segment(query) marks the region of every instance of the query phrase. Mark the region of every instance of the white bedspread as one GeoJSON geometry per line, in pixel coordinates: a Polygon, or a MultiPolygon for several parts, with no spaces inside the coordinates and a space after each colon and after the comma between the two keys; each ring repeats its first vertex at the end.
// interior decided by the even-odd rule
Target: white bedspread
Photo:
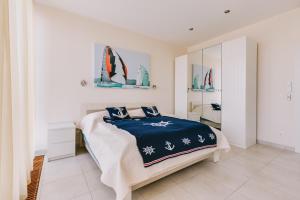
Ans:
{"type": "Polygon", "coordinates": [[[144,168],[142,158],[138,150],[135,137],[127,132],[116,127],[101,120],[103,117],[103,113],[91,113],[82,119],[80,126],[89,144],[89,146],[100,165],[102,170],[101,181],[108,186],[113,188],[116,191],[116,200],[123,200],[130,191],[131,193],[131,186],[146,180],[159,174],[160,172],[168,170],[168,168],[186,161],[214,151],[217,149],[229,151],[230,147],[225,136],[215,129],[213,129],[217,136],[217,147],[215,148],[201,150],[189,154],[166,160],[162,162],[147,168],[144,168]]]}

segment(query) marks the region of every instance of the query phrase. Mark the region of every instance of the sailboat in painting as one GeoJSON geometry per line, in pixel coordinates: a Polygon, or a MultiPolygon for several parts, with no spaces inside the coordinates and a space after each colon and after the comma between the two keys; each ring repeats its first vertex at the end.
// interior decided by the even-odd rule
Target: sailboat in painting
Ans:
{"type": "Polygon", "coordinates": [[[211,67],[206,73],[203,81],[203,85],[201,85],[201,89],[207,92],[213,92],[214,90],[213,76],[213,72],[211,67]]]}
{"type": "Polygon", "coordinates": [[[150,84],[149,81],[149,74],[145,67],[141,65],[140,65],[137,73],[136,82],[136,86],[148,86],[150,84]]]}
{"type": "Polygon", "coordinates": [[[123,60],[117,52],[113,50],[110,46],[106,46],[103,52],[103,58],[100,79],[102,86],[104,86],[107,84],[108,87],[113,87],[111,86],[120,87],[126,84],[127,79],[128,69],[126,65],[123,60]]]}

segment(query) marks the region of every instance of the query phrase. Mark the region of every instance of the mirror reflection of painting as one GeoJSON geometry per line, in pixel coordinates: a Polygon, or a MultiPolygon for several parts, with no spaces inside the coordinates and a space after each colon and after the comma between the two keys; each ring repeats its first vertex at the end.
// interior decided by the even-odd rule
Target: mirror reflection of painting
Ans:
{"type": "Polygon", "coordinates": [[[150,56],[146,54],[127,50],[116,48],[115,49],[109,46],[99,44],[95,44],[95,70],[94,79],[95,87],[118,88],[149,88],[150,84],[149,70],[150,66],[150,56]]]}
{"type": "Polygon", "coordinates": [[[200,90],[202,82],[203,82],[202,75],[202,66],[200,65],[192,64],[192,89],[196,91],[196,90],[200,90]]]}
{"type": "Polygon", "coordinates": [[[195,91],[199,91],[214,92],[214,73],[213,68],[199,65],[193,64],[192,67],[192,90],[195,91]]]}

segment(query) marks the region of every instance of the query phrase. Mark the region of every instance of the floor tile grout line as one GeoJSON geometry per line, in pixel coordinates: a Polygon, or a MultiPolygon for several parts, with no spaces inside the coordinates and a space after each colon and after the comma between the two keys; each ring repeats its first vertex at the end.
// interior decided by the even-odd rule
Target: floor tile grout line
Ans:
{"type": "MultiPolygon", "coordinates": [[[[45,182],[43,181],[41,185],[42,186],[44,187],[45,186],[49,184],[52,184],[63,179],[68,178],[69,178],[81,175],[81,173],[75,173],[77,174],[68,175],[63,177],[57,178],[54,180],[45,182]]],[[[81,172],[81,169],[80,170],[81,172]]]]}
{"type": "Polygon", "coordinates": [[[81,165],[80,168],[85,181],[86,185],[88,189],[89,194],[92,200],[94,199],[92,193],[92,191],[89,186],[85,171],[84,170],[81,165]]]}
{"type": "MultiPolygon", "coordinates": [[[[88,190],[88,192],[91,198],[92,198],[91,191],[88,185],[86,177],[83,169],[82,166],[79,165],[80,173],[78,173],[71,175],[58,178],[54,180],[50,181],[46,183],[42,183],[41,186],[42,187],[43,187],[48,184],[52,184],[63,179],[69,178],[77,176],[82,175],[84,179],[84,181],[88,190]]],[[[74,199],[75,198],[79,197],[87,193],[83,193],[78,195],[77,195],[69,199],[70,200],[74,199]]],[[[77,162],[79,161],[75,156],[75,158],[77,162]]]]}
{"type": "Polygon", "coordinates": [[[244,185],[255,177],[259,173],[261,172],[269,166],[273,161],[281,156],[284,150],[281,150],[277,155],[264,165],[261,169],[257,170],[257,174],[250,176],[247,180],[234,191],[224,199],[224,200],[228,199],[244,186],[244,185]]]}
{"type": "MultiPolygon", "coordinates": [[[[69,178],[75,176],[77,176],[81,173],[71,174],[73,175],[68,175],[63,177],[57,178],[53,180],[45,182],[45,173],[46,173],[48,172],[44,172],[47,171],[46,166],[47,168],[46,164],[47,166],[49,162],[48,160],[45,164],[44,162],[45,166],[45,169],[42,169],[46,171],[43,172],[43,180],[41,182],[41,186],[47,185],[48,184],[53,183],[60,180],[65,178],[69,178]]],[[[65,158],[63,159],[51,161],[52,162],[53,162],[65,160],[69,159],[69,158],[65,158]]],[[[77,162],[78,160],[76,158],[77,157],[72,157],[70,158],[75,158],[76,160],[77,162]]],[[[80,170],[81,172],[81,168],[79,165],[80,170]]],[[[52,164],[54,163],[50,163],[52,164]]]]}
{"type": "MultiPolygon", "coordinates": [[[[44,185],[41,185],[39,189],[41,189],[41,192],[42,190],[45,186],[45,185],[49,184],[52,184],[56,182],[61,180],[62,179],[73,177],[81,175],[85,176],[82,174],[78,174],[76,175],[75,175],[64,177],[57,179],[56,180],[51,182],[52,183],[48,183],[44,185]]],[[[82,194],[77,195],[74,197],[73,197],[70,199],[68,200],[71,200],[77,197],[79,197],[85,194],[86,193],[82,193],[82,194]]],[[[89,191],[88,191],[90,195],[90,191],[88,185],[86,185],[89,191]]],[[[85,184],[87,184],[86,181],[85,177],[83,177],[85,182],[85,184]]],[[[42,197],[42,192],[41,194],[42,197]]]]}
{"type": "Polygon", "coordinates": [[[255,174],[249,176],[247,180],[238,187],[230,194],[226,197],[225,198],[224,200],[228,199],[235,193],[239,190],[247,183],[251,180],[259,173],[262,171],[273,162],[276,158],[280,157],[280,154],[283,152],[281,151],[280,152],[277,156],[275,156],[260,169],[258,170],[257,171],[255,174]]]}
{"type": "Polygon", "coordinates": [[[251,178],[252,177],[248,177],[247,180],[246,180],[233,191],[226,197],[223,199],[225,200],[229,198],[235,193],[239,190],[247,183],[248,183],[251,178]]]}
{"type": "Polygon", "coordinates": [[[42,186],[46,186],[44,185],[52,184],[63,179],[72,177],[80,175],[82,173],[78,173],[78,174],[69,175],[62,177],[56,179],[45,183],[44,181],[41,185],[42,186]]]}
{"type": "Polygon", "coordinates": [[[264,165],[261,169],[255,170],[255,174],[253,174],[249,176],[247,176],[247,180],[245,181],[239,186],[231,193],[226,197],[225,196],[225,200],[229,198],[235,193],[239,190],[246,184],[256,176],[256,174],[257,174],[263,170],[264,169],[265,169],[268,164],[266,162],[265,167],[264,165]]]}
{"type": "MultiPolygon", "coordinates": [[[[246,179],[243,183],[240,184],[242,185],[239,186],[226,197],[225,198],[224,200],[228,198],[235,192],[241,188],[239,187],[241,187],[245,184],[250,180],[250,177],[247,177],[247,181],[246,179]]],[[[184,188],[180,188],[183,190],[187,193],[188,193],[192,196],[194,197],[194,194],[192,194],[184,188]]],[[[179,186],[181,186],[179,184],[175,182],[176,185],[179,186]]],[[[197,176],[196,174],[195,176],[197,176]]],[[[204,175],[205,177],[205,174],[204,175]]]]}

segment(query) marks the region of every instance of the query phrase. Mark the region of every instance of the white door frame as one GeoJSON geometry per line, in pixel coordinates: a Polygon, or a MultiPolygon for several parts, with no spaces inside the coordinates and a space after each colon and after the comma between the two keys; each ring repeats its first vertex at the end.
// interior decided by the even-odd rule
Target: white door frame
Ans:
{"type": "Polygon", "coordinates": [[[188,68],[188,56],[186,55],[181,55],[183,56],[176,57],[175,60],[175,116],[178,117],[182,118],[187,119],[187,95],[188,95],[187,91],[188,85],[187,81],[188,82],[187,78],[188,78],[187,74],[188,68]]]}

